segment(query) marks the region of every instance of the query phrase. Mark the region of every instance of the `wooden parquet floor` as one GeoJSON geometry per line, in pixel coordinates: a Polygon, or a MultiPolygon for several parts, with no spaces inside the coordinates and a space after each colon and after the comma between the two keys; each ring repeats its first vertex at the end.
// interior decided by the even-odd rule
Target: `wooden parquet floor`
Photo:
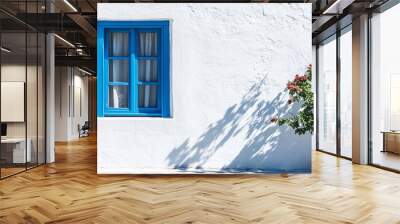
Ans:
{"type": "Polygon", "coordinates": [[[194,175],[176,176],[153,176],[119,175],[100,176],[96,174],[96,139],[92,137],[66,144],[57,144],[56,163],[40,167],[7,179],[0,181],[0,223],[161,223],[210,223],[214,224],[227,223],[368,223],[375,224],[400,223],[400,175],[368,166],[351,165],[351,162],[318,152],[313,152],[313,173],[309,175],[252,175],[198,176],[194,175]]]}

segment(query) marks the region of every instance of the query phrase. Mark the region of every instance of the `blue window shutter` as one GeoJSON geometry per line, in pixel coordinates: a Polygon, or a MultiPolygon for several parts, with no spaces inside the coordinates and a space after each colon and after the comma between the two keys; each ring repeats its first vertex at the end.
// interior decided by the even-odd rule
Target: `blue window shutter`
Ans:
{"type": "Polygon", "coordinates": [[[162,34],[161,33],[162,39],[161,37],[163,49],[162,52],[162,79],[163,79],[161,84],[162,84],[163,89],[162,96],[163,94],[162,103],[162,117],[170,117],[170,66],[170,46],[169,23],[165,24],[161,30],[162,34]]]}
{"type": "Polygon", "coordinates": [[[103,117],[104,115],[104,110],[105,106],[103,100],[104,98],[103,94],[104,82],[103,77],[104,69],[103,71],[104,65],[103,67],[104,47],[104,27],[99,24],[98,23],[97,38],[97,116],[99,117],[103,117]]]}

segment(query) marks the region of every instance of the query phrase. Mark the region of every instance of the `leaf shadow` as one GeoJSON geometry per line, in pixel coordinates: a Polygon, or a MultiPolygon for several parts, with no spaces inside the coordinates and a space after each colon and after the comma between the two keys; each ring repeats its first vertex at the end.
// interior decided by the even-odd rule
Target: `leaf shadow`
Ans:
{"type": "Polygon", "coordinates": [[[182,143],[168,154],[166,158],[169,167],[185,171],[185,170],[194,169],[200,172],[210,170],[206,164],[220,149],[224,148],[232,141],[240,141],[239,148],[239,152],[232,160],[221,167],[215,167],[215,170],[223,172],[309,172],[311,169],[311,138],[296,135],[293,130],[285,126],[279,126],[270,120],[279,113],[289,117],[300,110],[300,104],[287,105],[287,95],[284,90],[276,95],[273,99],[268,101],[264,99],[263,92],[266,84],[264,79],[254,84],[242,98],[240,102],[229,107],[225,112],[222,118],[208,125],[207,129],[197,138],[188,138],[182,143]]]}

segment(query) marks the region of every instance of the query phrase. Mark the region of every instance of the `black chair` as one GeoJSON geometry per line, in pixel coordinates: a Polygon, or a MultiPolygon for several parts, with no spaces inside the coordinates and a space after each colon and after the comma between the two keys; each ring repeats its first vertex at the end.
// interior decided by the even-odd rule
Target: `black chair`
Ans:
{"type": "Polygon", "coordinates": [[[83,137],[87,137],[89,134],[90,125],[89,121],[85,121],[85,122],[82,126],[78,125],[79,137],[79,138],[83,137]]]}

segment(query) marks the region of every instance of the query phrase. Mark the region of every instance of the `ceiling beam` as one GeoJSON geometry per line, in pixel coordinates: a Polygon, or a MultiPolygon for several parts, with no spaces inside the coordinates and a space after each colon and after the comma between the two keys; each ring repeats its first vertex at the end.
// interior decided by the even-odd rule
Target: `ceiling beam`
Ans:
{"type": "Polygon", "coordinates": [[[96,71],[96,67],[97,63],[96,64],[96,59],[90,56],[55,56],[55,65],[58,66],[74,66],[87,67],[94,71],[96,71]]]}
{"type": "Polygon", "coordinates": [[[89,38],[86,39],[90,46],[95,46],[96,44],[96,40],[95,42],[97,32],[96,28],[91,25],[85,17],[84,17],[80,14],[68,14],[68,17],[72,20],[78,25],[80,26],[85,33],[89,38]]]}

